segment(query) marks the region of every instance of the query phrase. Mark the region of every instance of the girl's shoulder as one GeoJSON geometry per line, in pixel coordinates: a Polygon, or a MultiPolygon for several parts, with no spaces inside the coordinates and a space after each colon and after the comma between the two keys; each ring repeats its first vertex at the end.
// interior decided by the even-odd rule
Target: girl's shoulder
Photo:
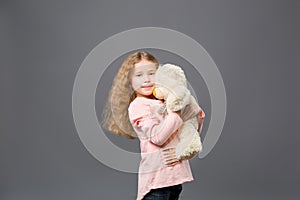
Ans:
{"type": "Polygon", "coordinates": [[[143,97],[136,97],[130,104],[128,109],[129,113],[137,113],[144,114],[150,112],[151,108],[154,106],[163,104],[162,101],[155,99],[151,99],[143,97]]]}
{"type": "Polygon", "coordinates": [[[130,106],[146,106],[158,104],[162,104],[162,101],[161,100],[153,99],[142,97],[136,97],[130,104],[130,106]]]}

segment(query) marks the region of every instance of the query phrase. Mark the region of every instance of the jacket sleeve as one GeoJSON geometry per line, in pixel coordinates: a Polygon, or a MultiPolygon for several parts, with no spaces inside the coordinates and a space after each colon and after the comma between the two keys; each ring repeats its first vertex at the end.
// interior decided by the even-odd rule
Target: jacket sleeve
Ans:
{"type": "Polygon", "coordinates": [[[183,122],[179,115],[175,113],[169,113],[163,120],[159,122],[155,119],[148,118],[144,119],[143,123],[142,124],[141,129],[146,135],[149,140],[153,143],[160,146],[164,144],[173,133],[181,126],[183,122]]]}
{"type": "Polygon", "coordinates": [[[144,109],[138,108],[134,108],[134,106],[130,106],[128,112],[129,110],[129,118],[132,125],[134,129],[137,133],[138,137],[142,140],[146,139],[155,144],[159,146],[163,145],[174,132],[181,126],[183,122],[179,115],[176,113],[170,113],[163,118],[158,114],[152,113],[150,113],[148,109],[144,110],[146,112],[140,112],[144,109]]]}

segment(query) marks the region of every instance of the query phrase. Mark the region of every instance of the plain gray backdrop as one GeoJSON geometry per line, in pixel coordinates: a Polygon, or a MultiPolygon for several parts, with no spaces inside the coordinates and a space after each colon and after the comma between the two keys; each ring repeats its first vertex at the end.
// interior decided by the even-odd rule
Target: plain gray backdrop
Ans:
{"type": "MultiPolygon", "coordinates": [[[[57,1],[29,0],[25,1],[1,0],[0,5],[0,49],[1,77],[0,176],[0,200],[64,200],[135,199],[137,190],[137,175],[117,171],[102,164],[91,155],[81,142],[75,128],[72,113],[72,89],[76,74],[82,62],[92,49],[102,41],[115,34],[129,29],[141,27],[163,27],[179,31],[193,38],[205,48],[215,62],[223,78],[227,95],[227,116],[222,134],[212,152],[203,159],[196,158],[190,161],[195,180],[183,185],[182,199],[191,200],[201,199],[210,200],[228,199],[246,200],[250,199],[263,200],[299,200],[300,172],[299,147],[300,143],[299,90],[299,35],[300,1],[294,0],[211,0],[189,1],[172,0],[164,1],[78,1],[65,0],[57,1]]],[[[146,49],[157,57],[161,63],[172,62],[184,66],[189,80],[196,92],[200,103],[207,115],[203,135],[208,127],[211,108],[209,94],[202,78],[186,60],[170,52],[153,49],[146,49]]],[[[122,60],[127,55],[121,55],[107,69],[104,76],[99,82],[96,100],[96,111],[101,121],[101,113],[112,79],[122,60]]],[[[106,133],[113,143],[130,151],[139,152],[138,140],[131,140],[106,133]]]]}

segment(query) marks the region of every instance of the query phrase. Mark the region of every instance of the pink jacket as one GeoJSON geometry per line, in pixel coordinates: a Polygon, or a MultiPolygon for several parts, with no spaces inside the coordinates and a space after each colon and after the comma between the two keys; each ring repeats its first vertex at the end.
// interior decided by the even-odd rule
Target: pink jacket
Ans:
{"type": "Polygon", "coordinates": [[[193,180],[193,178],[190,167],[189,162],[185,160],[173,166],[168,166],[164,165],[161,154],[161,152],[164,148],[175,147],[179,142],[177,129],[182,125],[183,121],[176,113],[170,113],[163,118],[158,111],[163,104],[161,101],[153,99],[149,99],[142,97],[137,97],[130,105],[128,109],[130,121],[140,140],[141,158],[139,169],[138,182],[138,189],[137,200],[140,200],[152,189],[170,186],[179,184],[193,180]]]}

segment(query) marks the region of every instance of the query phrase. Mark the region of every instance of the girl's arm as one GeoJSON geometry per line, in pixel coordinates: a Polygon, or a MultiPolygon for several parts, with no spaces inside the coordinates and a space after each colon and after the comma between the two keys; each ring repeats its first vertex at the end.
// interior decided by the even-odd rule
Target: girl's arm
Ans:
{"type": "Polygon", "coordinates": [[[149,106],[144,104],[141,100],[135,100],[129,107],[128,112],[130,121],[140,140],[148,140],[155,144],[160,146],[164,144],[171,135],[182,125],[183,121],[177,113],[170,113],[163,118],[158,112],[154,112],[149,110],[149,106]]]}
{"type": "Polygon", "coordinates": [[[163,145],[174,132],[181,126],[183,122],[179,115],[176,113],[168,113],[170,114],[166,115],[164,119],[147,118],[143,120],[140,127],[141,131],[146,135],[147,139],[151,141],[153,143],[159,146],[163,145]]]}

